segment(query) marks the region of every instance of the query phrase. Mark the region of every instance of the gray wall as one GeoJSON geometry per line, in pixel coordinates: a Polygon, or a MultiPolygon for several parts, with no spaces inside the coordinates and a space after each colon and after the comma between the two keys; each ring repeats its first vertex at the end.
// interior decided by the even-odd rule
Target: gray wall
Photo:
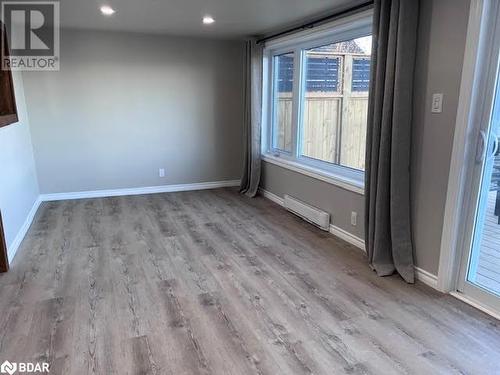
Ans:
{"type": "Polygon", "coordinates": [[[24,76],[27,103],[31,120],[32,139],[41,193],[52,193],[151,186],[239,179],[242,165],[243,44],[236,42],[121,33],[61,30],[61,70],[57,72],[26,72],[24,76]],[[166,168],[166,178],[158,177],[158,168],[166,168]]]}
{"type": "MultiPolygon", "coordinates": [[[[469,0],[421,0],[421,6],[415,82],[414,127],[411,171],[412,175],[412,222],[414,237],[416,266],[437,275],[448,178],[459,93],[468,18],[469,0]],[[430,114],[432,93],[444,93],[443,114],[430,114]]],[[[280,196],[290,194],[331,213],[333,224],[359,237],[363,237],[363,196],[264,162],[262,187],[271,192],[280,196]],[[352,227],[350,223],[351,211],[359,211],[358,227],[352,227]]]]}
{"type": "Polygon", "coordinates": [[[20,73],[14,72],[13,77],[18,112],[19,122],[0,129],[0,209],[2,213],[7,247],[10,249],[13,242],[25,222],[28,215],[39,195],[32,149],[29,125],[25,102],[22,78],[20,73]]]}
{"type": "Polygon", "coordinates": [[[418,48],[414,110],[414,121],[412,173],[412,209],[413,230],[417,264],[422,268],[434,274],[438,272],[439,258],[447,190],[461,79],[470,0],[423,0],[420,18],[420,27],[418,48]],[[432,114],[430,110],[433,93],[444,93],[443,112],[439,114],[432,114]]]}

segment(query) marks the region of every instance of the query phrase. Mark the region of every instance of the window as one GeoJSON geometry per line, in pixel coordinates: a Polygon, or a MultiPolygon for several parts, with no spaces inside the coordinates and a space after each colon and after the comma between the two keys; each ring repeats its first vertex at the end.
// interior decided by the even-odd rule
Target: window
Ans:
{"type": "Polygon", "coordinates": [[[268,116],[265,122],[264,152],[271,161],[298,166],[305,169],[323,172],[323,175],[352,182],[359,187],[363,184],[365,160],[368,95],[370,80],[371,50],[371,17],[366,16],[360,21],[355,22],[351,28],[345,25],[340,29],[333,28],[293,40],[287,39],[282,47],[279,42],[266,47],[265,51],[267,70],[264,86],[269,98],[266,102],[268,116]]]}
{"type": "Polygon", "coordinates": [[[294,63],[294,58],[293,53],[287,53],[274,57],[275,81],[273,85],[275,88],[273,108],[274,108],[273,132],[275,135],[273,139],[273,148],[282,151],[290,153],[292,150],[292,113],[293,91],[294,63]]]}
{"type": "MultiPolygon", "coordinates": [[[[18,121],[17,112],[14,94],[13,82],[11,72],[10,70],[0,70],[0,127],[9,125],[18,121]]],[[[3,49],[1,54],[2,58],[9,56],[9,51],[7,43],[7,37],[5,29],[2,23],[0,21],[0,30],[2,41],[0,44],[3,49]]]]}

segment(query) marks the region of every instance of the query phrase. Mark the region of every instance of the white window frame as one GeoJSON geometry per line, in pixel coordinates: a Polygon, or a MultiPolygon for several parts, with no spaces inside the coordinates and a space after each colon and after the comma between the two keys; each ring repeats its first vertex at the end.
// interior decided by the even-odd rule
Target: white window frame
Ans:
{"type": "Polygon", "coordinates": [[[263,74],[264,79],[263,86],[262,150],[263,160],[306,175],[341,187],[359,194],[364,194],[364,172],[347,167],[311,158],[301,155],[300,132],[302,128],[302,102],[304,83],[304,50],[320,46],[371,35],[372,31],[373,14],[372,10],[367,10],[300,33],[267,42],[264,51],[263,74]],[[273,148],[274,106],[273,99],[274,74],[273,57],[286,53],[294,53],[294,78],[292,96],[292,151],[288,152],[273,148]]]}

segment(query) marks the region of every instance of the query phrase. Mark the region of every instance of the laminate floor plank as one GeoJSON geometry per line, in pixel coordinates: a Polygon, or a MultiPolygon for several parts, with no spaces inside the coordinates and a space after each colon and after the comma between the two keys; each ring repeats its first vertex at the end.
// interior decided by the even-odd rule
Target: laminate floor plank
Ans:
{"type": "Polygon", "coordinates": [[[8,273],[0,276],[0,360],[50,362],[51,374],[272,374],[500,374],[500,322],[449,296],[441,294],[421,284],[407,285],[397,276],[379,278],[369,268],[362,252],[339,239],[308,224],[266,199],[241,197],[233,188],[217,190],[51,202],[42,205],[8,273]]]}
{"type": "MultiPolygon", "coordinates": [[[[335,299],[346,290],[353,301],[357,301],[366,309],[365,314],[375,320],[382,320],[391,325],[392,330],[396,333],[407,335],[422,350],[423,354],[431,354],[423,357],[430,362],[442,365],[456,361],[464,360],[463,363],[475,363],[464,359],[481,355],[485,352],[489,352],[489,358],[495,361],[497,349],[490,345],[491,341],[487,340],[476,340],[476,344],[471,347],[466,347],[462,345],[468,334],[462,334],[462,325],[458,324],[452,327],[446,324],[444,320],[436,319],[425,309],[429,306],[421,306],[422,300],[415,301],[408,298],[403,300],[394,298],[394,294],[397,290],[386,288],[366,288],[358,277],[353,277],[352,272],[343,272],[335,274],[335,279],[328,287],[335,290],[335,299]],[[407,321],[407,316],[401,313],[401,309],[411,311],[413,316],[412,322],[407,321]],[[442,345],[446,345],[451,349],[445,353],[441,352],[442,345]],[[448,341],[450,337],[455,337],[452,341],[448,341]],[[443,333],[436,336],[436,332],[443,333]]],[[[321,274],[322,265],[318,263],[303,268],[315,271],[305,277],[317,277],[324,282],[331,278],[331,265],[326,269],[326,273],[321,274]]],[[[285,240],[299,243],[295,249],[299,248],[301,235],[300,231],[292,234],[285,240]]],[[[298,253],[291,250],[278,256],[281,263],[286,263],[286,258],[298,253]]],[[[288,264],[299,264],[303,265],[309,260],[305,257],[301,257],[288,264]]],[[[280,247],[276,245],[271,253],[275,255],[280,252],[280,247]]],[[[392,278],[375,278],[377,282],[392,278]]],[[[494,337],[498,337],[498,330],[492,332],[494,337]]],[[[266,227],[276,228],[269,222],[266,227]]],[[[374,342],[374,348],[379,347],[378,343],[374,342]]],[[[261,214],[258,220],[265,220],[261,214]]],[[[324,249],[324,246],[318,246],[317,249],[324,249]]],[[[447,314],[443,314],[444,319],[448,318],[447,314]]],[[[291,275],[299,272],[292,271],[291,275]]],[[[307,231],[311,227],[305,227],[307,231]]],[[[382,351],[387,349],[381,347],[382,351]]],[[[435,313],[439,314],[438,309],[435,313]]],[[[348,322],[350,324],[353,319],[348,322]]]]}

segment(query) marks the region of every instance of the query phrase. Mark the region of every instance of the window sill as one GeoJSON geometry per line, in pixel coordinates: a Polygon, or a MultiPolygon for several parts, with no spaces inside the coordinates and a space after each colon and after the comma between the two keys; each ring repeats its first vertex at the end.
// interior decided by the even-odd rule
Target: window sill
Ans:
{"type": "Polygon", "coordinates": [[[262,154],[262,160],[264,161],[296,172],[328,183],[334,185],[361,195],[364,195],[364,183],[354,180],[316,168],[292,161],[288,160],[268,154],[262,154]]]}

